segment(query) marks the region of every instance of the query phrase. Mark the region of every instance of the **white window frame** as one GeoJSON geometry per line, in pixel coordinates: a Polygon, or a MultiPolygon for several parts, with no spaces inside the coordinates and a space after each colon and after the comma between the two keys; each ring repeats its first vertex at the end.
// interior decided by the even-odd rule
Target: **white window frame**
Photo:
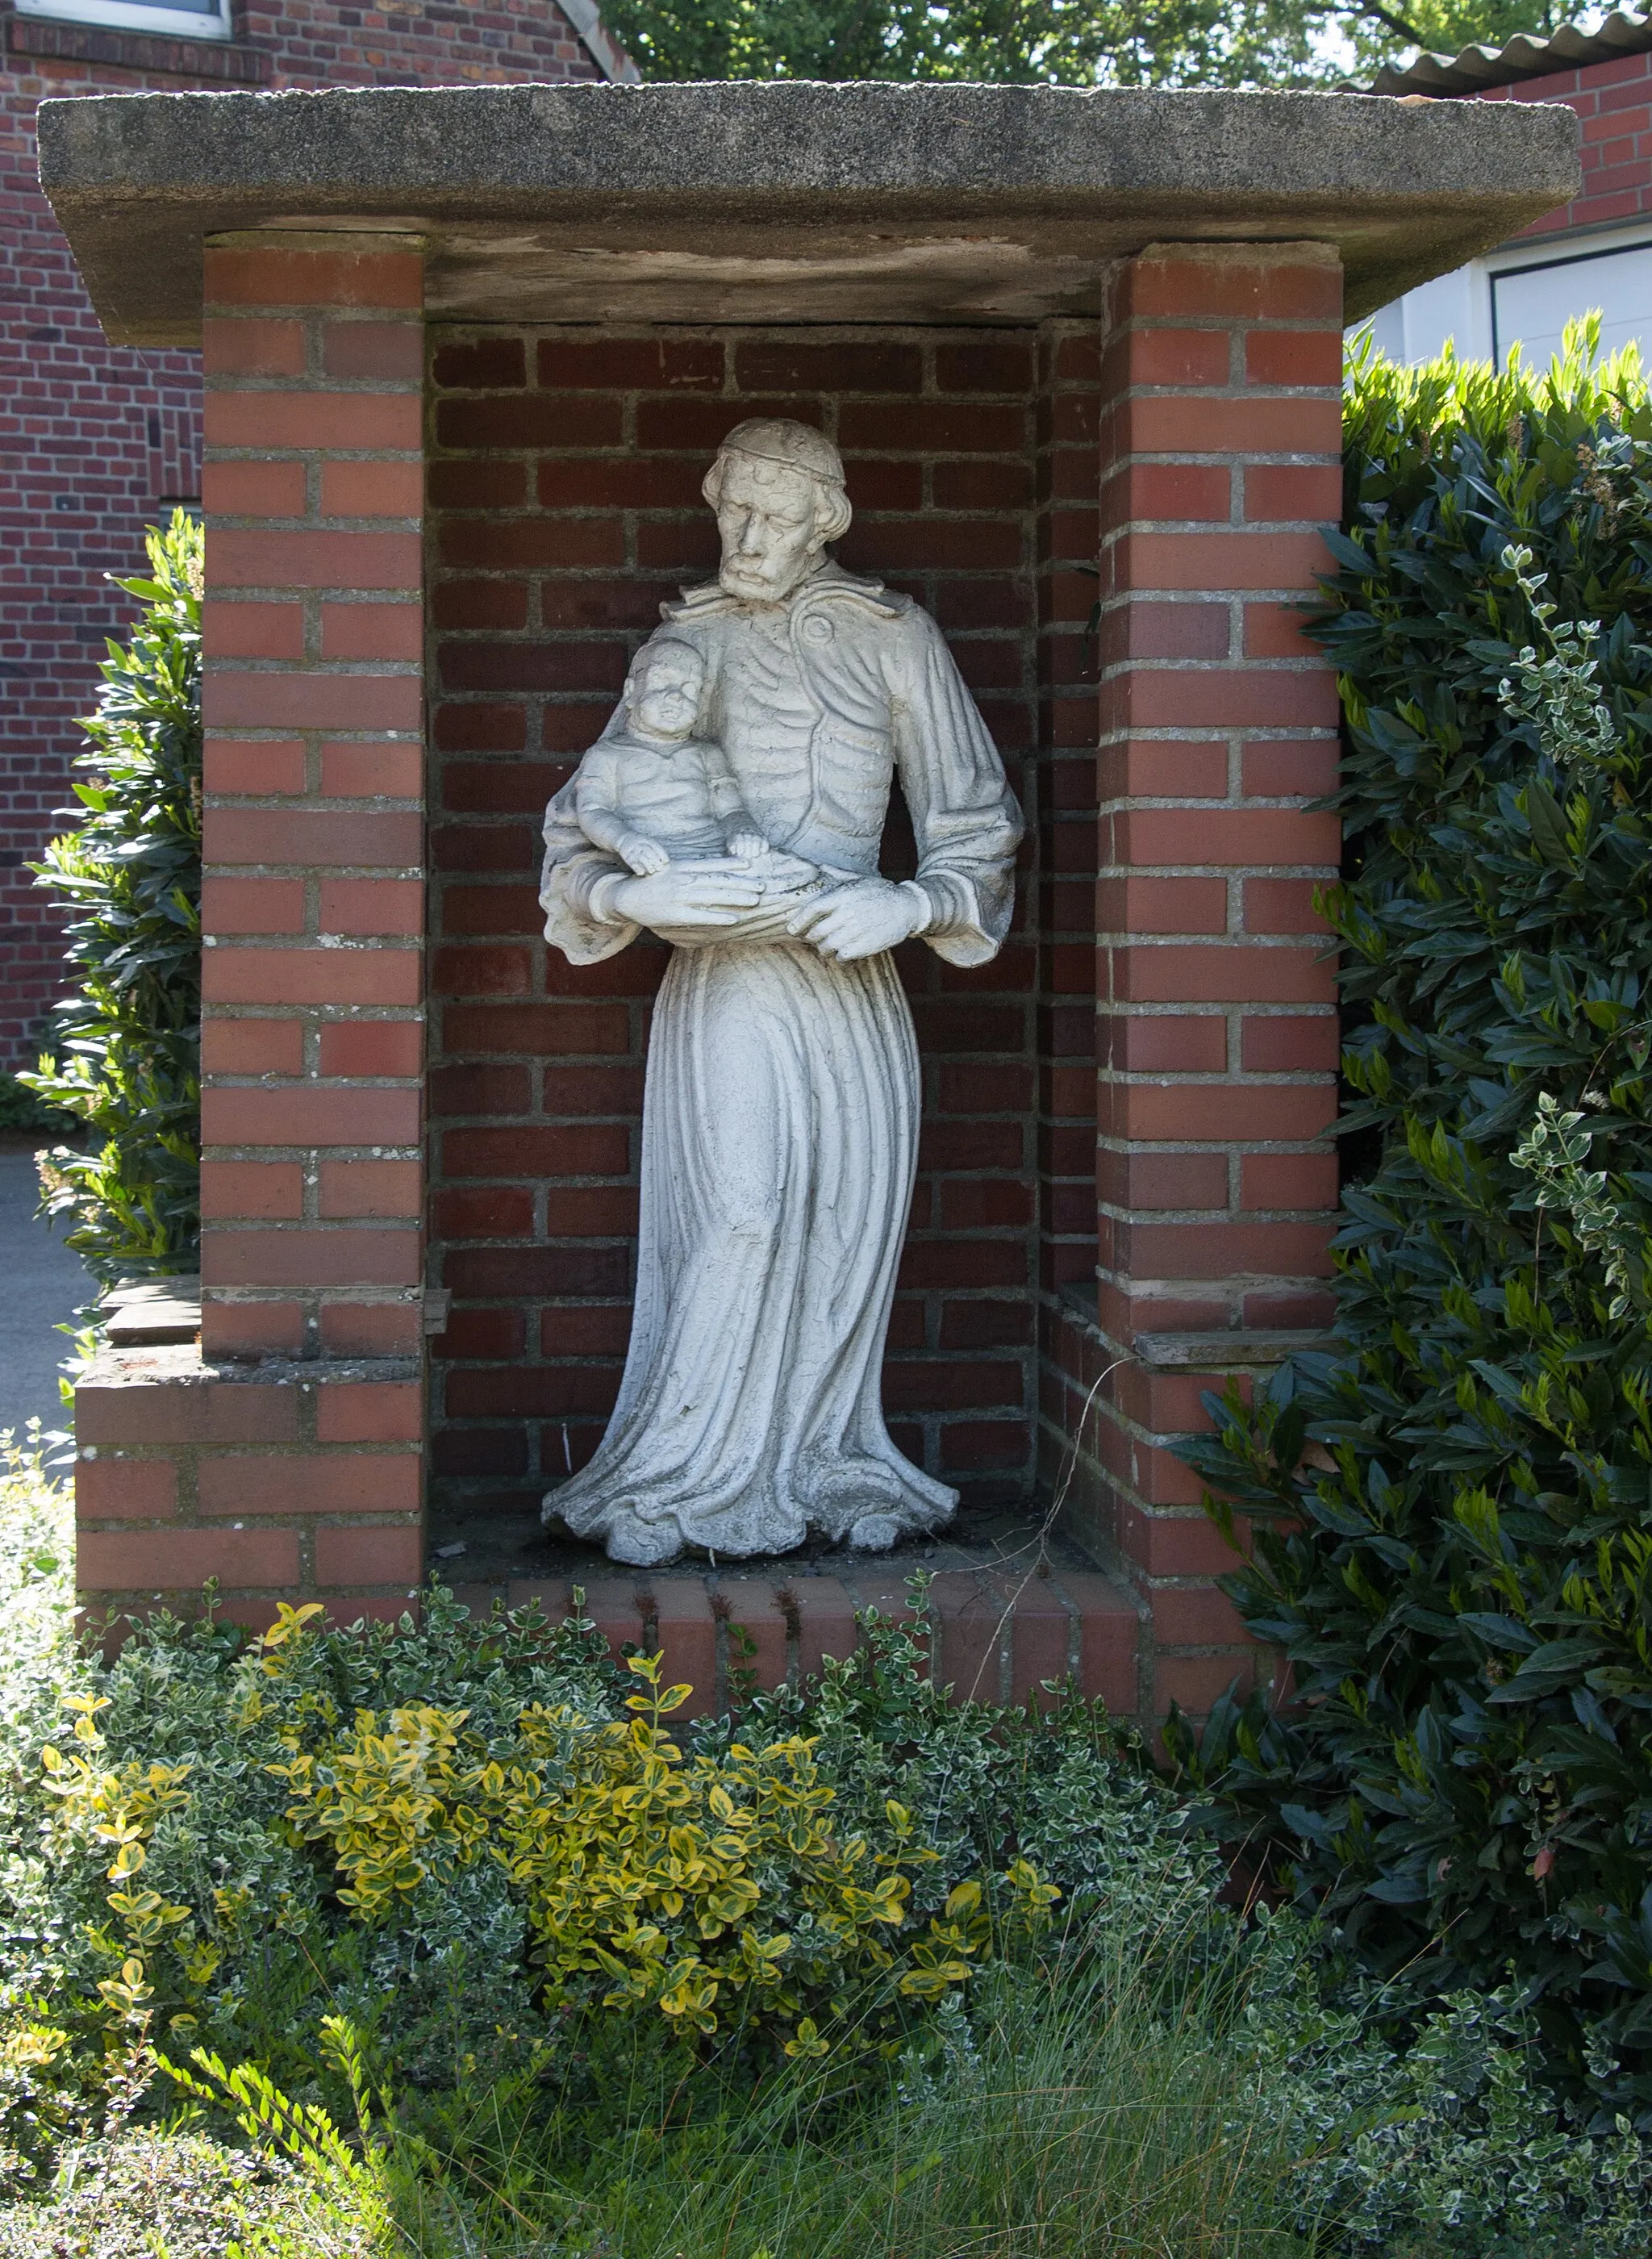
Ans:
{"type": "Polygon", "coordinates": [[[175,39],[226,40],[233,37],[230,0],[214,0],[212,12],[196,12],[179,8],[142,4],[144,0],[13,0],[18,13],[22,16],[126,31],[134,31],[175,39]]]}

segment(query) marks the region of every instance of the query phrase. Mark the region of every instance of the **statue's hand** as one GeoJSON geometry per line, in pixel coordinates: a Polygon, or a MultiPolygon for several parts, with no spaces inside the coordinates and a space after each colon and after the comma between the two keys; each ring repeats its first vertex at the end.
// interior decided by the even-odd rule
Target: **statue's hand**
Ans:
{"type": "Polygon", "coordinates": [[[787,933],[809,940],[823,957],[847,961],[867,957],[894,947],[917,930],[919,914],[909,893],[881,878],[871,877],[834,889],[804,906],[787,921],[787,933]]]}
{"type": "Polygon", "coordinates": [[[733,926],[762,899],[763,886],[745,872],[722,865],[672,864],[654,874],[629,878],[611,892],[611,910],[627,922],[649,928],[715,929],[733,926]]]}
{"type": "Polygon", "coordinates": [[[652,876],[665,869],[670,859],[667,851],[658,842],[638,832],[624,835],[618,844],[617,852],[630,871],[637,876],[652,876]]]}

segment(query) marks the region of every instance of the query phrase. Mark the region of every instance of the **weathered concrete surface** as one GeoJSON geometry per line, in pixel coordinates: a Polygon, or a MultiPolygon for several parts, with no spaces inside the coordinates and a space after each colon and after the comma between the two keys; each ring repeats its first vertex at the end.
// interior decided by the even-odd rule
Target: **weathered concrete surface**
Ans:
{"type": "Polygon", "coordinates": [[[39,110],[41,176],[112,341],[164,346],[197,338],[203,238],[249,228],[395,228],[429,238],[431,311],[448,318],[1022,321],[1093,305],[1107,265],[1152,240],[1321,240],[1342,254],[1355,315],[1514,232],[1577,191],[1579,122],[1564,106],[1407,103],[1360,96],[1027,87],[782,83],[599,85],[119,96],[44,103],[39,110]]]}

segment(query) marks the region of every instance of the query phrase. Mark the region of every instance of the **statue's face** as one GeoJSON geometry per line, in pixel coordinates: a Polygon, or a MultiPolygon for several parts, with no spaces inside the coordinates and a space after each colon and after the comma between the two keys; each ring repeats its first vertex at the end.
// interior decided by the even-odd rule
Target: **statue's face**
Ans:
{"type": "Polygon", "coordinates": [[[736,453],[725,459],[716,512],[722,542],[721,585],[729,594],[749,601],[779,602],[811,571],[824,542],[818,529],[815,482],[804,472],[736,453]]]}
{"type": "Polygon", "coordinates": [[[687,737],[694,726],[704,677],[696,655],[684,646],[675,645],[642,653],[635,664],[628,688],[628,707],[634,722],[653,737],[670,740],[687,737]]]}

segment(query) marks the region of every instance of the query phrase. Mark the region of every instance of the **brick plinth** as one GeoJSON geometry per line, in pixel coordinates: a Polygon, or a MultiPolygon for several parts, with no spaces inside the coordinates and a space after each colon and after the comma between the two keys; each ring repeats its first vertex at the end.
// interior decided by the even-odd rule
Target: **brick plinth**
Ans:
{"type": "Polygon", "coordinates": [[[1337,871],[1336,819],[1304,805],[1335,781],[1337,703],[1333,670],[1300,632],[1299,609],[1328,561],[1321,533],[1340,512],[1341,270],[1320,246],[1153,247],[1119,275],[1100,367],[1096,1127],[1097,1300],[1057,1293],[1047,1307],[1044,1462],[1075,1529],[1127,1576],[1154,1621],[1141,1691],[1143,1710],[1160,1714],[1172,1697],[1198,1710],[1251,1661],[1234,1613],[1207,1581],[1228,1558],[1200,1508],[1198,1484],[1170,1446],[1203,1422],[1198,1397],[1222,1369],[1248,1367],[1247,1332],[1324,1325],[1337,1165],[1325,1135],[1335,1115],[1337,1038],[1333,967],[1312,893],[1337,871]],[[1231,1332],[1232,1359],[1215,1350],[1205,1374],[1156,1371],[1135,1353],[1143,1333],[1231,1332]]]}
{"type": "MultiPolygon", "coordinates": [[[[552,1622],[573,1610],[575,1593],[616,1658],[627,1646],[663,1652],[666,1676],[694,1687],[684,1717],[719,1714],[746,1684],[766,1691],[817,1675],[825,1658],[849,1657],[864,1637],[856,1618],[872,1609],[887,1617],[910,1619],[910,1597],[900,1570],[851,1562],[837,1573],[611,1573],[578,1586],[573,1578],[516,1579],[505,1586],[460,1586],[457,1595],[480,1614],[499,1601],[516,1609],[536,1602],[552,1622]]],[[[1070,1678],[1118,1716],[1136,1707],[1137,1612],[1126,1593],[1103,1575],[1044,1567],[1033,1571],[943,1571],[932,1578],[930,1674],[948,1686],[953,1702],[1019,1703],[1038,1699],[1045,1683],[1070,1678]]]]}
{"type": "Polygon", "coordinates": [[[142,1613],[164,1604],[184,1614],[199,1610],[203,1585],[216,1581],[221,1611],[230,1620],[260,1627],[274,1620],[276,1601],[322,1597],[338,1621],[402,1614],[422,1578],[423,1377],[417,1360],[205,1363],[193,1348],[106,1352],[76,1388],[77,1585],[84,1607],[142,1613]]]}

